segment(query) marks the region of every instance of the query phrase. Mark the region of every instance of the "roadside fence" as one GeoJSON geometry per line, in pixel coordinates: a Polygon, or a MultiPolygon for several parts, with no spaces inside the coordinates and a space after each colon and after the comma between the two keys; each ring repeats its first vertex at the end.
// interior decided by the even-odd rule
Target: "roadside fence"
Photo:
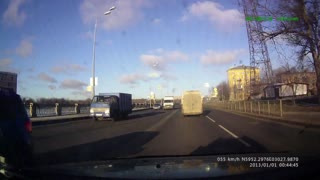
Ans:
{"type": "Polygon", "coordinates": [[[280,100],[269,100],[249,101],[218,101],[210,103],[213,107],[235,111],[250,113],[256,114],[277,116],[282,117],[283,115],[283,102],[280,98],[280,100]]]}

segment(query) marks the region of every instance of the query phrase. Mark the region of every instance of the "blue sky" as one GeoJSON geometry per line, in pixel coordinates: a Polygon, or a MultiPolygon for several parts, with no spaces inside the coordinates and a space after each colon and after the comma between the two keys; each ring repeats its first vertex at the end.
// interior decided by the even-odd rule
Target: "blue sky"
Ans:
{"type": "Polygon", "coordinates": [[[239,64],[241,60],[244,65],[249,65],[249,55],[247,37],[242,11],[237,5],[237,1],[216,1],[170,0],[161,1],[145,0],[68,0],[64,1],[40,0],[2,0],[0,4],[1,25],[0,31],[2,35],[0,43],[0,70],[18,72],[18,93],[23,96],[35,98],[44,97],[48,98],[53,97],[75,99],[82,99],[90,97],[90,92],[85,91],[92,73],[92,62],[93,32],[95,19],[98,19],[96,41],[96,76],[99,82],[95,92],[125,92],[133,94],[133,98],[146,98],[152,90],[157,97],[167,95],[181,95],[183,91],[193,89],[201,90],[203,94],[208,94],[206,83],[214,87],[220,82],[227,79],[227,69],[239,64]],[[117,7],[110,15],[104,16],[103,13],[113,6],[117,7]]]}

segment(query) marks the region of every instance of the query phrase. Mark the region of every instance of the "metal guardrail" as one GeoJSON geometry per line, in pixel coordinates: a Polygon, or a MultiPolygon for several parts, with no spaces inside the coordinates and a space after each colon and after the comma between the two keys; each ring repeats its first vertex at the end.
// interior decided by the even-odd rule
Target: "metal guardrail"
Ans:
{"type": "Polygon", "coordinates": [[[267,115],[283,117],[283,102],[280,98],[280,100],[274,100],[254,101],[237,101],[233,102],[229,101],[221,102],[222,101],[212,102],[209,104],[213,106],[213,107],[235,111],[250,113],[262,115],[267,115]]]}
{"type": "MultiPolygon", "coordinates": [[[[36,110],[37,117],[51,116],[55,116],[57,115],[55,111],[55,106],[41,106],[41,105],[37,107],[36,110]]],[[[62,106],[61,109],[61,115],[66,115],[77,114],[75,110],[75,106],[62,106]]],[[[88,114],[90,110],[90,106],[81,106],[79,107],[80,111],[79,114],[88,114]]],[[[30,107],[29,106],[25,106],[28,116],[31,117],[30,111],[30,107]]]]}
{"type": "MultiPolygon", "coordinates": [[[[31,117],[30,111],[31,113],[31,108],[35,108],[36,116],[38,117],[53,116],[57,116],[56,107],[57,106],[40,105],[38,104],[31,107],[29,106],[31,105],[25,105],[26,110],[29,117],[31,117]]],[[[71,105],[66,106],[62,106],[64,105],[60,106],[61,110],[61,115],[64,116],[62,115],[81,114],[89,114],[90,110],[90,106],[88,105],[79,105],[79,113],[76,112],[75,106],[69,106],[71,105]]],[[[132,108],[149,108],[150,106],[150,104],[134,104],[133,103],[132,108]]]]}

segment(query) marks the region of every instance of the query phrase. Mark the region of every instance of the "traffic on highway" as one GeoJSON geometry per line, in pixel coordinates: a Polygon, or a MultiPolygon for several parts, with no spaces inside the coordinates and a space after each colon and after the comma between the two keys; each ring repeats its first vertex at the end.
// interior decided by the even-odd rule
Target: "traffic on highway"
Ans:
{"type": "Polygon", "coordinates": [[[316,0],[265,1],[261,0],[199,0],[185,1],[119,0],[41,1],[12,0],[0,2],[0,31],[3,36],[0,45],[0,179],[188,179],[319,179],[320,145],[320,76],[319,38],[320,21],[318,17],[320,2],[316,0]]]}

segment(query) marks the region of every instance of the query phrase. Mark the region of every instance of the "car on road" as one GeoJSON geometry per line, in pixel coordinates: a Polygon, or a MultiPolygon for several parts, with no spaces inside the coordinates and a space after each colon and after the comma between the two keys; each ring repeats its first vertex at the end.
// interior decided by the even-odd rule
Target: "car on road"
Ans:
{"type": "MultiPolygon", "coordinates": [[[[0,151],[0,158],[4,159],[6,163],[14,167],[21,167],[26,166],[31,164],[33,159],[33,149],[31,133],[32,131],[32,124],[30,119],[27,114],[26,110],[22,101],[19,95],[12,91],[7,89],[0,88],[0,151]]],[[[0,162],[0,164],[4,162],[0,162]]]]}
{"type": "Polygon", "coordinates": [[[159,104],[154,104],[153,106],[154,107],[152,108],[156,110],[161,109],[161,105],[159,104]]]}

